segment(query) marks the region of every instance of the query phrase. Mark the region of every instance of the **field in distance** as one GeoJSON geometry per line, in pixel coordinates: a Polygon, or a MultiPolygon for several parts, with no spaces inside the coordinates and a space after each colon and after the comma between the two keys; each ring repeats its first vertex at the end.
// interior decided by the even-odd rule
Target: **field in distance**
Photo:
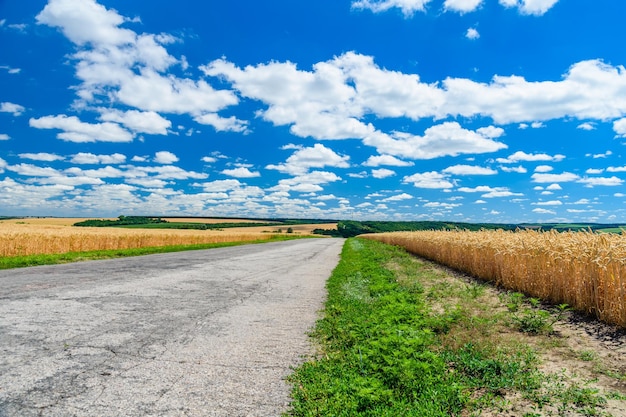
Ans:
{"type": "MultiPolygon", "coordinates": [[[[249,221],[241,221],[241,227],[213,230],[146,229],[130,229],[114,227],[73,227],[75,223],[89,219],[79,218],[28,217],[27,218],[0,219],[0,257],[7,257],[107,250],[117,250],[153,247],[246,241],[272,240],[281,235],[286,235],[290,227],[290,235],[309,235],[316,228],[335,228],[337,224],[301,224],[287,225],[281,224],[259,227],[244,227],[249,221]]],[[[222,219],[231,224],[234,219],[222,219]]],[[[194,218],[189,220],[198,221],[194,218]]]]}

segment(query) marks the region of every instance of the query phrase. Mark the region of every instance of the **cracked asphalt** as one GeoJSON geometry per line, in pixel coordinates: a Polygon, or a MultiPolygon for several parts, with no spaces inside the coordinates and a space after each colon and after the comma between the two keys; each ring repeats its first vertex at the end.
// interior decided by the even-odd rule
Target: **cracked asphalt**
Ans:
{"type": "Polygon", "coordinates": [[[0,271],[0,416],[277,416],[288,409],[290,387],[284,380],[311,350],[307,334],[314,324],[325,297],[325,282],[338,262],[343,239],[304,239],[254,245],[0,271]]]}

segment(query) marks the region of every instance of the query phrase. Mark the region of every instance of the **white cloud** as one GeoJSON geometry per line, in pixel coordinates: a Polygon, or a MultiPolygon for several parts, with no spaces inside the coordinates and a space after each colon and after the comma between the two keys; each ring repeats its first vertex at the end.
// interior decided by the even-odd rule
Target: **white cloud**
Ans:
{"type": "Polygon", "coordinates": [[[1,67],[0,65],[0,69],[5,69],[10,74],[18,74],[21,72],[21,68],[13,68],[9,66],[3,65],[1,67]]]}
{"type": "Polygon", "coordinates": [[[499,0],[500,4],[506,7],[517,7],[521,14],[530,15],[543,15],[555,5],[559,0],[499,0]]]}
{"type": "Polygon", "coordinates": [[[534,172],[541,173],[545,173],[553,171],[555,169],[551,166],[547,165],[540,165],[535,168],[534,172]]]}
{"type": "Polygon", "coordinates": [[[90,153],[81,153],[83,152],[75,154],[70,161],[75,164],[121,164],[126,162],[126,156],[120,153],[116,153],[109,155],[97,155],[90,153]]]}
{"type": "Polygon", "coordinates": [[[546,190],[562,190],[562,188],[559,184],[555,183],[556,184],[551,184],[550,186],[546,187],[546,190]]]}
{"type": "Polygon", "coordinates": [[[626,137],[626,118],[622,118],[613,122],[613,128],[616,133],[619,137],[626,137]]]}
{"type": "Polygon", "coordinates": [[[388,202],[403,201],[415,198],[413,196],[407,193],[403,193],[401,194],[400,194],[388,197],[382,200],[379,201],[384,202],[388,202]]]}
{"type": "MultiPolygon", "coordinates": [[[[543,127],[545,121],[564,118],[606,120],[622,117],[626,112],[626,97],[619,92],[626,87],[626,71],[597,60],[583,61],[573,64],[559,82],[553,80],[530,82],[519,76],[494,76],[489,84],[461,78],[449,78],[433,84],[423,83],[417,74],[407,74],[382,68],[375,64],[373,58],[352,52],[347,52],[331,60],[314,64],[312,71],[300,70],[291,62],[273,62],[240,68],[221,58],[201,68],[207,76],[221,77],[230,83],[242,96],[260,101],[268,107],[258,112],[264,119],[277,125],[290,125],[292,134],[304,137],[310,136],[317,139],[340,139],[357,138],[372,146],[381,146],[380,152],[396,156],[418,154],[442,154],[425,149],[409,152],[401,150],[391,153],[384,149],[403,147],[401,142],[417,136],[410,133],[382,132],[375,127],[376,119],[366,122],[365,116],[372,115],[379,119],[405,117],[415,120],[430,118],[440,119],[448,117],[489,117],[499,124],[528,123],[535,127],[543,127]]],[[[480,146],[488,151],[503,149],[491,140],[498,136],[489,136],[480,131],[476,131],[483,139],[491,141],[490,146],[480,146]]]]}
{"type": "Polygon", "coordinates": [[[585,171],[586,174],[595,175],[600,174],[604,172],[604,169],[596,169],[590,168],[585,171]]]}
{"type": "Polygon", "coordinates": [[[417,173],[403,178],[403,183],[407,184],[412,183],[416,188],[437,189],[448,189],[453,188],[454,184],[448,180],[445,176],[437,172],[433,172],[417,173]]]}
{"type": "Polygon", "coordinates": [[[457,122],[444,122],[444,123],[430,127],[424,132],[424,137],[402,132],[393,132],[391,136],[382,133],[370,135],[364,139],[364,144],[375,147],[381,153],[413,159],[432,159],[444,156],[457,156],[461,154],[476,154],[494,152],[508,147],[503,143],[492,140],[495,130],[488,129],[473,131],[462,128],[457,122]]]}
{"type": "Polygon", "coordinates": [[[179,161],[179,158],[174,154],[168,151],[160,151],[155,153],[154,162],[161,164],[167,165],[172,164],[179,161]]]}
{"type": "Polygon", "coordinates": [[[480,196],[483,198],[499,198],[515,196],[521,196],[524,194],[511,192],[508,187],[497,187],[483,186],[479,186],[474,188],[465,187],[461,187],[457,190],[460,192],[469,193],[485,193],[480,196]]]}
{"type": "Polygon", "coordinates": [[[271,191],[281,191],[286,192],[290,191],[303,192],[319,192],[324,189],[320,186],[332,182],[340,181],[342,179],[332,172],[322,171],[315,171],[302,175],[298,175],[292,178],[280,180],[278,185],[269,189],[271,191]]]}
{"type": "Polygon", "coordinates": [[[8,102],[4,102],[0,103],[0,112],[12,113],[14,117],[15,116],[19,116],[25,111],[25,107],[22,106],[14,103],[8,102]]]}
{"type": "MultiPolygon", "coordinates": [[[[352,4],[352,8],[357,9],[366,9],[376,13],[385,12],[393,8],[399,8],[406,17],[410,17],[417,11],[424,12],[431,0],[353,0],[352,4]]],[[[543,15],[556,4],[559,0],[499,0],[500,4],[509,8],[514,7],[518,8],[519,12],[524,15],[543,15]]],[[[443,9],[461,13],[465,13],[474,11],[482,4],[483,0],[445,0],[443,9]]]]}
{"type": "Polygon", "coordinates": [[[108,10],[94,0],[84,0],[80,1],[68,0],[50,0],[43,10],[36,17],[38,23],[60,28],[66,37],[79,46],[87,44],[101,44],[114,46],[128,44],[135,40],[135,33],[130,30],[118,28],[126,20],[114,10],[108,10]]]}
{"type": "Polygon", "coordinates": [[[260,177],[261,174],[258,172],[254,172],[245,167],[237,167],[239,168],[230,169],[226,169],[220,172],[222,173],[222,174],[237,178],[249,178],[260,177]]]}
{"type": "Polygon", "coordinates": [[[382,179],[396,175],[396,172],[392,170],[386,169],[373,169],[372,171],[372,175],[373,177],[378,179],[382,179]]]}
{"type": "Polygon", "coordinates": [[[213,126],[217,132],[227,131],[245,133],[249,133],[248,126],[248,122],[237,119],[234,115],[228,118],[224,118],[215,113],[208,113],[195,117],[194,120],[198,123],[213,126]]]}
{"type": "Polygon", "coordinates": [[[483,0],[445,0],[444,5],[444,9],[447,11],[452,11],[462,13],[466,13],[474,11],[482,4],[483,0]]]}
{"type": "Polygon", "coordinates": [[[217,162],[218,159],[214,157],[206,156],[204,157],[201,158],[201,159],[203,162],[211,164],[217,162]]]}
{"type": "Polygon", "coordinates": [[[504,172],[509,172],[523,174],[528,172],[526,168],[520,165],[521,166],[514,167],[500,166],[500,169],[504,172]]]}
{"type": "Polygon", "coordinates": [[[71,0],[50,0],[37,19],[38,23],[59,28],[68,39],[77,45],[77,52],[71,56],[76,63],[76,75],[82,84],[76,88],[78,98],[77,107],[95,103],[120,104],[131,106],[143,111],[153,112],[186,113],[196,116],[208,113],[214,113],[238,102],[237,96],[231,91],[214,89],[204,80],[194,80],[163,73],[179,61],[168,53],[165,46],[178,40],[168,34],[140,34],[120,26],[130,20],[120,15],[114,10],[108,9],[92,0],[77,1],[71,0]]]}
{"type": "Polygon", "coordinates": [[[230,179],[226,180],[220,180],[198,184],[194,184],[203,188],[207,192],[225,192],[233,190],[240,188],[243,184],[239,181],[234,179],[230,179]]]}
{"type": "Polygon", "coordinates": [[[51,162],[56,161],[60,161],[66,159],[63,157],[55,154],[47,153],[21,153],[17,155],[21,158],[39,161],[51,162]]]}
{"type": "Polygon", "coordinates": [[[506,158],[498,158],[497,162],[506,164],[511,163],[515,163],[523,161],[530,162],[546,161],[557,162],[562,161],[566,156],[559,154],[552,156],[543,153],[535,154],[528,154],[522,151],[518,151],[506,158]]]}
{"type": "Polygon", "coordinates": [[[483,167],[466,165],[455,165],[447,168],[442,171],[443,173],[457,175],[496,175],[497,171],[492,169],[483,167]]]}
{"type": "Polygon", "coordinates": [[[547,214],[556,215],[556,213],[555,211],[542,208],[536,208],[532,210],[532,212],[540,214],[547,214]]]}
{"type": "Polygon", "coordinates": [[[600,154],[596,154],[590,155],[592,154],[588,154],[585,156],[591,156],[595,159],[604,158],[606,158],[612,155],[614,153],[610,150],[608,150],[604,153],[600,154]]]}
{"type": "Polygon", "coordinates": [[[553,200],[551,201],[544,201],[532,203],[532,205],[543,206],[559,206],[563,204],[561,201],[557,200],[553,200]]]}
{"type": "Polygon", "coordinates": [[[393,156],[389,155],[378,155],[374,156],[370,156],[367,161],[363,163],[364,166],[375,167],[383,165],[388,166],[393,166],[402,167],[413,166],[414,164],[413,162],[403,161],[393,156]]]}
{"type": "Polygon", "coordinates": [[[622,172],[626,172],[626,166],[619,167],[615,167],[611,166],[607,168],[607,172],[613,172],[611,173],[622,172]]]}
{"type": "Polygon", "coordinates": [[[577,175],[569,172],[566,172],[559,174],[534,173],[531,177],[534,183],[554,183],[571,182],[579,180],[581,178],[577,175]]]}
{"type": "Polygon", "coordinates": [[[621,186],[625,181],[615,176],[607,178],[608,177],[593,177],[591,178],[585,177],[576,182],[582,183],[586,185],[586,187],[603,186],[621,186]]]}
{"type": "Polygon", "coordinates": [[[6,134],[0,134],[0,141],[9,140],[10,138],[10,136],[6,134]]]}
{"type": "Polygon", "coordinates": [[[479,39],[480,37],[480,35],[477,29],[473,28],[468,28],[465,35],[467,39],[474,40],[479,39]]]}
{"type": "Polygon", "coordinates": [[[596,128],[594,123],[586,122],[577,126],[578,129],[589,131],[597,129],[596,128]]]}
{"type": "Polygon", "coordinates": [[[276,170],[293,175],[300,175],[305,173],[311,168],[335,167],[340,168],[345,168],[349,167],[348,161],[350,156],[342,156],[335,153],[332,149],[328,148],[321,144],[316,144],[312,147],[299,149],[290,156],[285,163],[277,165],[269,165],[265,168],[276,170]]]}
{"type": "Polygon", "coordinates": [[[385,12],[392,8],[399,8],[406,17],[413,15],[417,11],[425,11],[425,6],[432,0],[356,0],[352,2],[352,8],[357,9],[365,9],[370,10],[375,13],[385,12]]]}
{"type": "Polygon", "coordinates": [[[39,129],[58,129],[64,132],[57,134],[57,138],[67,141],[80,143],[85,142],[95,142],[99,141],[110,142],[129,142],[133,140],[133,135],[116,123],[107,122],[95,124],[86,123],[82,122],[75,116],[57,115],[59,116],[47,116],[36,119],[32,117],[29,121],[30,126],[39,129]]]}
{"type": "Polygon", "coordinates": [[[152,134],[166,135],[169,128],[171,128],[171,122],[153,111],[145,112],[135,110],[131,110],[124,112],[112,109],[100,109],[101,113],[100,119],[107,122],[115,122],[120,123],[134,132],[152,134]]]}

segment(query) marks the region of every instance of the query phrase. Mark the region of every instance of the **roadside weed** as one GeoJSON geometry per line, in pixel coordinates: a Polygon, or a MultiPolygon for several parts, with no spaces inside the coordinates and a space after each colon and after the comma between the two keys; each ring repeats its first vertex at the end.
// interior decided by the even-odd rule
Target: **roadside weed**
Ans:
{"type": "Polygon", "coordinates": [[[562,304],[554,314],[540,309],[539,300],[526,298],[518,293],[487,297],[488,287],[479,283],[457,279],[395,247],[368,240],[353,238],[346,241],[340,262],[327,282],[328,296],[323,314],[312,333],[319,348],[318,355],[297,368],[291,376],[293,402],[287,416],[479,416],[483,413],[532,416],[564,415],[599,416],[607,399],[600,392],[563,374],[543,373],[539,367],[541,361],[537,350],[524,342],[525,334],[537,334],[533,338],[550,337],[553,325],[568,308],[562,304]]]}

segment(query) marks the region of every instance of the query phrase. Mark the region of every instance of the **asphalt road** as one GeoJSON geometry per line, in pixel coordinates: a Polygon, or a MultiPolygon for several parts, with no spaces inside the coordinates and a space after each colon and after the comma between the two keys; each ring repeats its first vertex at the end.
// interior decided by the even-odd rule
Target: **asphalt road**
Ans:
{"type": "Polygon", "coordinates": [[[0,271],[0,416],[277,416],[287,409],[290,389],[284,379],[311,349],[306,333],[313,326],[325,296],[325,283],[338,261],[343,239],[306,239],[302,240],[71,264],[0,271]]]}

